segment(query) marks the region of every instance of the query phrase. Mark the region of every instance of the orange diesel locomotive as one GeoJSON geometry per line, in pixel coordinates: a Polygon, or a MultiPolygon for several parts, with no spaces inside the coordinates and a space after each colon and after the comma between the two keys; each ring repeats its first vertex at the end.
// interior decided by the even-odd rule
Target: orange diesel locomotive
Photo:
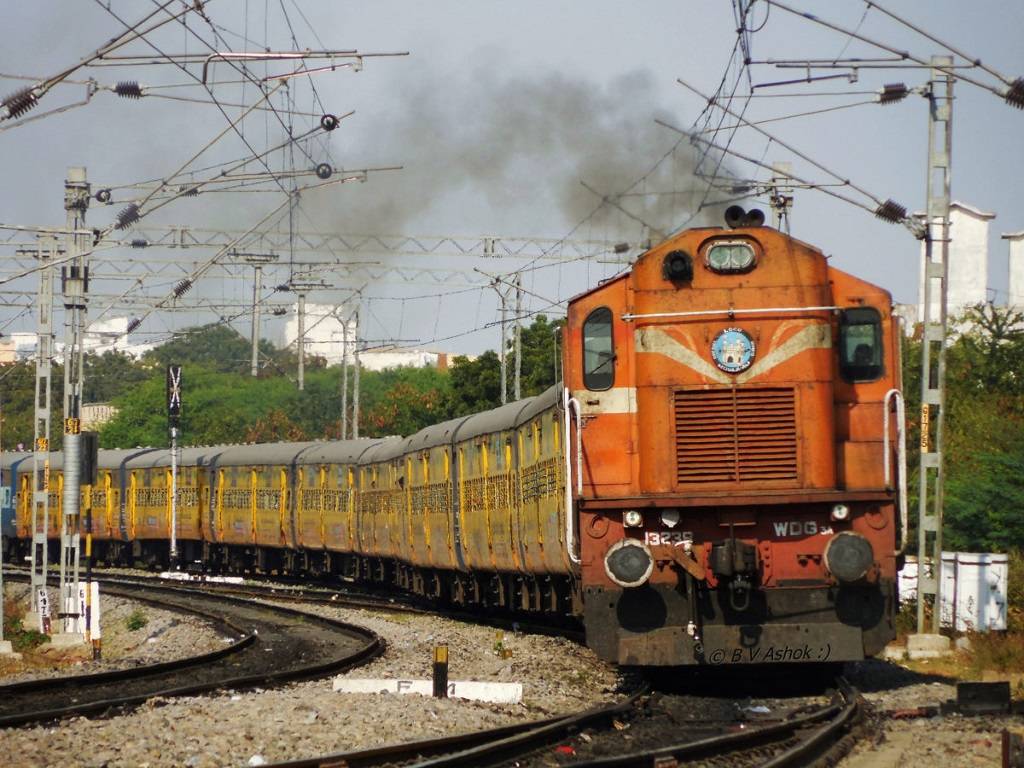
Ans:
{"type": "MultiPolygon", "coordinates": [[[[178,467],[177,543],[187,562],[214,569],[336,574],[402,588],[443,604],[582,618],[589,644],[604,658],[630,666],[843,661],[877,653],[894,634],[895,575],[906,529],[898,336],[887,292],[829,267],[822,252],[770,228],[743,226],[685,231],[642,256],[630,271],[570,301],[563,351],[565,382],[533,398],[435,425],[406,438],[185,449],[178,467]]],[[[101,451],[99,481],[90,491],[95,551],[106,561],[167,563],[171,518],[169,453],[165,450],[101,451]]],[[[2,506],[4,543],[23,557],[30,541],[31,461],[23,454],[0,460],[1,485],[13,504],[2,506]]],[[[51,461],[51,540],[61,511],[61,456],[51,461]]]]}
{"type": "MultiPolygon", "coordinates": [[[[579,425],[578,518],[584,619],[589,644],[603,657],[624,664],[658,665],[840,661],[876,654],[894,636],[897,564],[906,536],[899,337],[888,292],[831,267],[820,250],[764,226],[687,230],[643,255],[630,271],[572,300],[568,316],[565,377],[579,425]]],[[[753,211],[746,221],[758,225],[763,218],[753,211]]]]}

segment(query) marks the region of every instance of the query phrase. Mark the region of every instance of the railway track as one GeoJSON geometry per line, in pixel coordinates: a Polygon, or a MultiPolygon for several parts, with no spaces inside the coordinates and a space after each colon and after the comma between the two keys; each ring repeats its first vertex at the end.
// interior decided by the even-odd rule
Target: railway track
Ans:
{"type": "Polygon", "coordinates": [[[160,575],[132,573],[129,577],[123,576],[123,569],[96,568],[94,574],[113,583],[122,578],[164,585],[188,585],[189,589],[244,598],[299,604],[317,604],[338,607],[417,614],[440,615],[453,620],[487,625],[535,634],[565,637],[581,644],[585,642],[584,633],[575,625],[558,621],[544,622],[532,617],[468,611],[436,605],[401,592],[382,589],[368,589],[345,581],[308,580],[301,577],[248,577],[243,584],[199,578],[188,580],[160,575]]]}
{"type": "Polygon", "coordinates": [[[439,739],[433,739],[352,752],[339,753],[274,764],[271,768],[378,768],[401,765],[410,768],[498,768],[502,766],[571,766],[575,768],[675,768],[693,763],[772,768],[809,765],[838,750],[861,716],[862,705],[857,691],[843,681],[827,703],[816,707],[801,707],[791,713],[738,728],[709,720],[674,730],[675,742],[642,749],[623,740],[624,724],[645,717],[647,688],[639,689],[623,701],[575,714],[439,739]],[[573,744],[583,744],[579,734],[588,732],[586,744],[599,745],[590,752],[603,752],[605,756],[579,757],[573,744]]]}
{"type": "Polygon", "coordinates": [[[280,606],[175,586],[157,585],[150,580],[102,579],[105,593],[204,617],[232,635],[231,641],[223,650],[153,665],[98,673],[37,680],[0,686],[0,728],[136,706],[153,697],[169,697],[199,694],[216,690],[261,687],[343,671],[383,653],[385,641],[370,630],[280,606]]]}

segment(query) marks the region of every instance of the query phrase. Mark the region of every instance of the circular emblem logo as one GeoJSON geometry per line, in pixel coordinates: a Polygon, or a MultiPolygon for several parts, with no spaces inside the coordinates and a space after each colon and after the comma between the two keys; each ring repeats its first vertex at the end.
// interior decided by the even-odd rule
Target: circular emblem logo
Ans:
{"type": "Polygon", "coordinates": [[[718,367],[728,373],[739,373],[749,368],[755,357],[756,348],[753,339],[744,331],[738,328],[726,328],[717,335],[711,345],[712,358],[718,367]]]}

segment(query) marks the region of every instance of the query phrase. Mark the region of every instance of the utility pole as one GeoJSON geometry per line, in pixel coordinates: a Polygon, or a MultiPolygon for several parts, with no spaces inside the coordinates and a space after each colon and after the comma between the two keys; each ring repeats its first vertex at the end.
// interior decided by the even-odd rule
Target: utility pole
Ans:
{"type": "Polygon", "coordinates": [[[918,583],[917,628],[919,634],[927,634],[925,623],[925,595],[933,596],[932,634],[939,635],[941,624],[942,527],[943,504],[943,455],[948,282],[949,266],[949,223],[953,93],[952,56],[933,56],[930,83],[927,92],[929,104],[929,149],[926,218],[923,231],[925,254],[923,268],[921,415],[918,538],[918,583]]]}
{"type": "Polygon", "coordinates": [[[354,363],[353,390],[353,411],[352,420],[353,426],[352,435],[353,439],[359,439],[360,391],[360,371],[361,369],[359,351],[360,353],[360,312],[358,307],[354,312],[355,326],[355,332],[353,358],[354,363]]]}
{"type": "Polygon", "coordinates": [[[297,373],[298,387],[300,391],[304,391],[305,325],[305,292],[299,292],[297,297],[298,301],[297,310],[297,336],[296,343],[297,347],[298,367],[297,373]]]}
{"type": "MultiPolygon", "coordinates": [[[[341,419],[340,440],[347,440],[350,432],[350,419],[348,405],[348,392],[349,388],[348,377],[349,331],[350,326],[355,326],[358,310],[355,310],[346,317],[340,318],[343,326],[342,335],[342,353],[341,396],[341,419]]],[[[357,351],[357,345],[352,348],[357,351]]]]}
{"type": "Polygon", "coordinates": [[[500,338],[499,356],[500,366],[500,398],[502,406],[508,402],[507,384],[507,352],[506,348],[507,304],[511,287],[503,287],[503,282],[496,278],[491,285],[498,295],[501,303],[500,338]]]}
{"type": "Polygon", "coordinates": [[[514,373],[514,400],[521,400],[521,346],[522,326],[521,322],[522,312],[522,300],[523,296],[521,282],[522,280],[521,273],[516,273],[514,284],[515,286],[515,317],[514,340],[514,354],[515,358],[514,373]]]}
{"type": "Polygon", "coordinates": [[[27,617],[27,623],[34,629],[37,625],[44,633],[49,634],[48,601],[46,594],[46,577],[48,561],[49,499],[49,483],[50,477],[49,446],[51,419],[51,375],[53,352],[52,312],[53,308],[53,268],[50,264],[57,251],[57,239],[51,235],[42,235],[37,240],[37,255],[41,268],[37,304],[38,308],[36,378],[34,402],[34,426],[30,569],[30,612],[33,617],[27,617]]]}
{"type": "Polygon", "coordinates": [[[348,432],[348,340],[348,333],[347,320],[343,320],[342,342],[341,383],[341,407],[340,440],[346,440],[348,432]]]}
{"type": "Polygon", "coordinates": [[[274,254],[239,253],[233,253],[234,257],[240,259],[254,268],[254,277],[252,299],[251,359],[250,373],[253,378],[258,376],[258,346],[260,335],[260,293],[262,289],[262,271],[264,265],[276,262],[280,257],[274,254]]]}
{"type": "Polygon", "coordinates": [[[68,177],[65,183],[65,201],[68,253],[74,258],[61,271],[63,299],[65,312],[63,480],[62,499],[60,585],[59,615],[63,614],[63,633],[78,632],[78,620],[82,613],[79,603],[81,462],[81,429],[80,416],[82,396],[84,353],[84,337],[88,284],[88,268],[83,254],[88,247],[80,231],[85,228],[85,214],[88,207],[90,187],[86,179],[86,169],[81,167],[68,168],[68,177]]]}
{"type": "Polygon", "coordinates": [[[296,341],[298,362],[297,367],[297,375],[298,387],[299,391],[304,391],[305,343],[305,313],[305,307],[306,293],[314,289],[328,287],[321,281],[310,281],[294,280],[289,283],[289,289],[297,294],[297,336],[296,341]]]}

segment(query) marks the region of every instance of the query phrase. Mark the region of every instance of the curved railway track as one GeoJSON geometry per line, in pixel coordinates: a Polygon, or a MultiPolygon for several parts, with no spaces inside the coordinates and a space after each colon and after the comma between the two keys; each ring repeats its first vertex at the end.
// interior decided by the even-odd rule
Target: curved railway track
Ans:
{"type": "Polygon", "coordinates": [[[501,766],[569,766],[576,768],[674,768],[694,763],[772,768],[809,765],[841,749],[851,730],[862,716],[862,705],[858,692],[843,681],[827,703],[816,707],[801,707],[788,714],[737,729],[709,720],[675,730],[674,742],[645,749],[627,748],[621,732],[611,728],[611,724],[644,717],[646,688],[635,692],[623,701],[575,714],[439,739],[433,739],[352,752],[338,753],[274,764],[271,768],[379,768],[402,765],[408,768],[497,768],[501,766]],[[607,756],[575,758],[570,747],[552,755],[554,745],[570,746],[584,730],[591,732],[590,741],[595,744],[604,731],[609,737],[599,749],[607,756]]]}
{"type": "Polygon", "coordinates": [[[0,686],[0,728],[139,705],[150,698],[192,695],[223,689],[239,689],[270,685],[342,671],[374,658],[385,650],[384,639],[361,627],[286,608],[198,590],[159,585],[146,581],[101,579],[105,593],[201,616],[233,635],[230,644],[215,652],[152,665],[98,673],[36,680],[0,686]]]}
{"type": "Polygon", "coordinates": [[[407,613],[439,615],[454,620],[543,635],[565,637],[581,644],[585,642],[584,634],[577,625],[555,620],[543,622],[536,617],[500,614],[492,612],[470,611],[434,604],[403,592],[361,587],[357,584],[336,580],[313,580],[301,577],[285,578],[278,576],[247,576],[243,584],[199,578],[182,579],[160,575],[134,573],[127,577],[123,576],[123,569],[95,568],[94,574],[113,583],[122,578],[169,586],[178,585],[194,590],[237,597],[281,602],[317,604],[338,607],[407,613]]]}

